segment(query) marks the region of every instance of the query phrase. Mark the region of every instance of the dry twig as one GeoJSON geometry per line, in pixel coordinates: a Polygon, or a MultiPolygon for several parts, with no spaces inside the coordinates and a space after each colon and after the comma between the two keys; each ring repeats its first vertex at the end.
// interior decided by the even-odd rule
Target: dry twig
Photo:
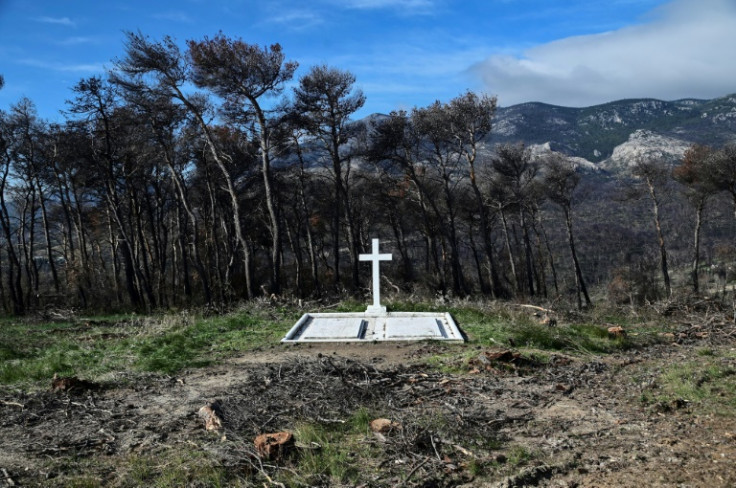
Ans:
{"type": "Polygon", "coordinates": [[[16,406],[22,409],[26,408],[25,407],[25,405],[15,402],[6,401],[4,400],[0,400],[0,403],[10,406],[16,406]]]}
{"type": "Polygon", "coordinates": [[[406,479],[405,477],[404,483],[406,484],[410,479],[416,472],[417,471],[431,460],[431,458],[427,456],[424,460],[417,465],[408,473],[406,479]]]}

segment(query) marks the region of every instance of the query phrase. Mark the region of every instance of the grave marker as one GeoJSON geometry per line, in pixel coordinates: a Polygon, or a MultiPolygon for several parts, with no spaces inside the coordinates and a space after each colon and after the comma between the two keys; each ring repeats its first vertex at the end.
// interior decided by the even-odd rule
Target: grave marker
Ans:
{"type": "Polygon", "coordinates": [[[372,265],[372,294],[373,302],[365,312],[353,313],[305,313],[297,322],[281,341],[285,343],[314,342],[365,342],[434,340],[463,342],[464,338],[451,315],[446,312],[389,312],[380,302],[380,261],[391,261],[393,256],[389,253],[381,254],[379,250],[379,239],[372,239],[372,253],[359,255],[359,261],[370,261],[372,265]]]}
{"type": "Polygon", "coordinates": [[[372,272],[373,304],[367,307],[366,313],[386,313],[387,309],[380,304],[380,268],[379,270],[380,261],[392,261],[392,254],[379,254],[379,239],[375,238],[372,241],[372,254],[359,254],[359,261],[372,261],[372,272]]]}

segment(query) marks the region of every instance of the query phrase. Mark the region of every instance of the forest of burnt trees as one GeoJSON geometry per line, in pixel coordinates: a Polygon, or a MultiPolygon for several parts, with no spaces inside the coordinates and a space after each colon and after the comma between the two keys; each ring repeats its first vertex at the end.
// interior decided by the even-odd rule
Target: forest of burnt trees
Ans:
{"type": "Polygon", "coordinates": [[[279,45],[259,47],[222,35],[189,42],[183,52],[171,38],[155,41],[139,33],[128,33],[124,53],[106,78],[80,79],[64,109],[65,123],[49,123],[38,118],[32,101],[23,98],[0,115],[0,302],[6,314],[18,315],[49,307],[69,307],[99,311],[128,310],[143,311],[234,303],[257,297],[318,297],[364,295],[369,277],[358,258],[373,237],[381,237],[383,252],[393,252],[394,263],[383,267],[391,286],[425,296],[486,296],[493,299],[568,300],[580,307],[592,306],[595,296],[622,302],[662,299],[679,289],[702,293],[709,272],[728,280],[728,265],[736,259],[736,147],[693,146],[675,168],[654,158],[635,161],[630,175],[614,177],[578,168],[573,159],[557,153],[535,156],[522,143],[487,148],[483,141],[492,132],[496,99],[467,92],[448,102],[353,122],[349,119],[366,101],[351,73],[327,66],[314,66],[301,79],[293,80],[297,64],[287,60],[279,45]]]}

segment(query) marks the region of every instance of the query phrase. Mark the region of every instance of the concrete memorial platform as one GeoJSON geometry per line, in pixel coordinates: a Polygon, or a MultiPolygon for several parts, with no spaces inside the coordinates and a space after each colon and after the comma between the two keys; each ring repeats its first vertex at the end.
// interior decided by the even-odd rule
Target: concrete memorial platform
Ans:
{"type": "Polygon", "coordinates": [[[314,342],[355,342],[435,340],[464,342],[464,337],[450,314],[441,312],[436,313],[388,312],[380,302],[380,277],[379,262],[392,260],[392,254],[379,254],[379,239],[372,239],[372,253],[358,256],[361,261],[372,261],[373,302],[364,313],[308,313],[303,315],[281,341],[285,343],[314,342]]]}

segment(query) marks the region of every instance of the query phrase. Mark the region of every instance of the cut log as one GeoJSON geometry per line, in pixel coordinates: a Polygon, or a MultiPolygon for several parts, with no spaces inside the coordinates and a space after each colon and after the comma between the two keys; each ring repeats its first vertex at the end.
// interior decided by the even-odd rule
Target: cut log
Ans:
{"type": "Polygon", "coordinates": [[[620,338],[626,336],[626,330],[619,326],[612,326],[607,329],[609,336],[613,337],[614,338],[620,338]]]}
{"type": "Polygon", "coordinates": [[[90,390],[95,389],[99,386],[97,384],[89,381],[83,380],[73,376],[71,377],[60,377],[55,373],[52,378],[51,387],[51,392],[67,392],[71,390],[90,390]]]}
{"type": "Polygon", "coordinates": [[[508,350],[502,350],[504,351],[492,352],[486,352],[480,356],[484,356],[489,361],[496,361],[500,362],[509,363],[513,362],[519,359],[521,356],[519,353],[508,350]]]}
{"type": "Polygon", "coordinates": [[[294,444],[293,434],[289,432],[280,432],[274,433],[262,434],[256,437],[254,441],[255,449],[261,458],[266,459],[279,459],[286,455],[293,446],[294,444]]]}
{"type": "Polygon", "coordinates": [[[200,408],[198,412],[198,416],[204,420],[205,424],[205,429],[208,431],[218,431],[222,429],[222,417],[216,404],[207,405],[200,408]]]}
{"type": "Polygon", "coordinates": [[[376,433],[385,434],[389,433],[393,431],[401,430],[402,426],[397,422],[387,419],[383,418],[379,418],[374,420],[369,423],[371,431],[376,433]]]}

